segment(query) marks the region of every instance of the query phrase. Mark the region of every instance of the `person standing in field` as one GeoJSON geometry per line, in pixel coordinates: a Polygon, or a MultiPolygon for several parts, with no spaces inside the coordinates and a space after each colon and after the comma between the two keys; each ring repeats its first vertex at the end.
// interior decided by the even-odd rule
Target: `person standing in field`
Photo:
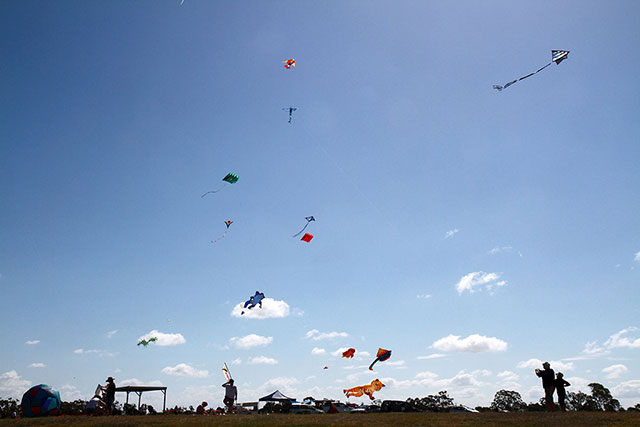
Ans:
{"type": "Polygon", "coordinates": [[[565,386],[570,386],[570,383],[563,379],[563,375],[560,371],[556,375],[555,383],[555,387],[558,397],[558,403],[560,407],[561,411],[565,412],[566,410],[565,400],[566,396],[565,386]]]}
{"type": "Polygon", "coordinates": [[[544,369],[543,370],[535,369],[536,375],[542,379],[542,383],[545,393],[545,408],[548,413],[552,411],[556,408],[553,401],[553,397],[555,386],[555,375],[553,369],[550,368],[549,362],[544,362],[542,365],[544,369]]]}
{"type": "Polygon", "coordinates": [[[234,384],[234,379],[228,379],[230,380],[222,385],[225,389],[225,396],[223,402],[227,408],[229,413],[231,413],[233,408],[234,403],[237,399],[237,388],[234,384]]]}
{"type": "Polygon", "coordinates": [[[106,411],[107,415],[112,415],[112,412],[115,399],[115,392],[116,386],[114,381],[114,377],[109,376],[106,381],[107,382],[105,396],[106,411]]]}

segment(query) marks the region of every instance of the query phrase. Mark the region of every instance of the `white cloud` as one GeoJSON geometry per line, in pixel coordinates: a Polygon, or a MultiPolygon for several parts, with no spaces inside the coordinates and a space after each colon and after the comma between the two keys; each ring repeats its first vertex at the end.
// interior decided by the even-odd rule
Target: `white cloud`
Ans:
{"type": "Polygon", "coordinates": [[[628,372],[628,368],[625,365],[621,364],[616,364],[602,369],[602,372],[607,373],[606,378],[609,379],[613,379],[618,378],[622,375],[628,372]]]}
{"type": "Polygon", "coordinates": [[[161,386],[162,384],[160,381],[156,380],[148,382],[144,382],[136,378],[129,378],[131,379],[126,379],[119,381],[118,380],[118,385],[123,386],[140,386],[144,385],[155,386],[161,386]]]}
{"type": "Polygon", "coordinates": [[[419,299],[423,299],[427,300],[433,297],[429,294],[419,294],[415,296],[419,299]]]}
{"type": "MultiPolygon", "coordinates": [[[[542,363],[544,362],[537,358],[533,358],[526,361],[522,361],[518,363],[516,367],[522,369],[526,368],[535,369],[542,369],[542,363]]],[[[567,363],[559,361],[550,361],[551,368],[555,370],[573,370],[574,368],[573,362],[569,362],[567,363]]]]}
{"type": "Polygon", "coordinates": [[[450,230],[445,233],[445,237],[443,238],[447,239],[452,237],[461,230],[458,229],[456,228],[451,230],[450,230]]]}
{"type": "Polygon", "coordinates": [[[243,349],[247,349],[260,346],[265,346],[273,342],[273,337],[268,337],[262,336],[255,334],[250,334],[243,337],[232,337],[229,341],[229,343],[237,348],[243,349]]]}
{"type": "Polygon", "coordinates": [[[208,377],[208,370],[198,370],[189,365],[184,363],[180,363],[174,367],[167,367],[163,368],[161,372],[168,375],[178,376],[182,376],[196,378],[204,378],[208,377]]]}
{"type": "MultiPolygon", "coordinates": [[[[290,306],[285,301],[279,300],[275,300],[271,298],[264,298],[262,301],[262,307],[257,306],[252,309],[244,309],[244,303],[239,303],[232,309],[231,316],[239,318],[259,319],[276,318],[281,318],[289,316],[290,312],[290,306]]],[[[302,315],[301,311],[296,313],[296,315],[302,315]]]]}
{"type": "Polygon", "coordinates": [[[423,356],[418,356],[417,359],[420,360],[428,360],[433,359],[446,357],[446,354],[438,353],[434,353],[429,355],[423,356]]]}
{"type": "Polygon", "coordinates": [[[117,330],[114,330],[107,332],[107,338],[111,338],[119,331],[117,330]]]}
{"type": "Polygon", "coordinates": [[[76,386],[68,384],[60,386],[59,390],[62,400],[70,402],[76,400],[83,399],[84,395],[76,386]]]}
{"type": "Polygon", "coordinates": [[[4,373],[0,375],[0,394],[3,398],[12,397],[16,398],[20,398],[24,393],[30,386],[32,382],[22,379],[15,370],[11,370],[4,373]]]}
{"type": "Polygon", "coordinates": [[[28,340],[30,341],[26,341],[25,344],[30,345],[35,345],[40,343],[40,340],[28,340]]]}
{"type": "Polygon", "coordinates": [[[326,354],[326,350],[323,348],[314,347],[311,352],[312,355],[317,355],[326,354]]]}
{"type": "Polygon", "coordinates": [[[157,346],[171,346],[178,345],[186,343],[186,340],[181,333],[169,334],[160,332],[157,330],[153,330],[148,333],[138,338],[138,341],[143,340],[148,340],[155,337],[158,338],[153,344],[157,346]]]}
{"type": "Polygon", "coordinates": [[[636,253],[634,257],[635,262],[636,261],[639,261],[640,263],[640,251],[636,253]]]}
{"type": "Polygon", "coordinates": [[[421,372],[416,375],[415,378],[420,379],[426,379],[435,380],[438,376],[438,375],[432,372],[428,371],[423,371],[425,372],[421,372]]]}
{"type": "Polygon", "coordinates": [[[28,367],[33,368],[43,368],[47,366],[43,363],[39,362],[37,363],[33,363],[29,365],[28,366],[28,367]]]}
{"type": "Polygon", "coordinates": [[[508,345],[506,342],[495,337],[489,337],[476,334],[473,334],[460,340],[460,336],[450,335],[434,342],[433,347],[441,351],[456,352],[468,352],[472,353],[485,352],[494,352],[505,351],[508,345]]]}
{"type": "Polygon", "coordinates": [[[501,273],[488,273],[481,271],[470,273],[462,277],[455,287],[460,295],[465,291],[473,293],[477,290],[481,290],[484,285],[487,290],[491,290],[495,286],[502,286],[506,285],[507,281],[501,281],[494,283],[496,281],[501,277],[501,273]]]}
{"type": "Polygon", "coordinates": [[[320,340],[338,338],[344,338],[349,337],[349,334],[345,332],[338,332],[334,331],[330,332],[321,332],[316,329],[312,329],[306,333],[305,338],[315,340],[320,340]]]}
{"type": "Polygon", "coordinates": [[[640,398],[640,380],[630,380],[619,384],[611,389],[613,396],[617,397],[628,398],[640,398]]]}
{"type": "Polygon", "coordinates": [[[623,335],[640,330],[639,328],[635,327],[629,327],[618,332],[610,336],[608,340],[604,344],[605,347],[610,349],[617,348],[629,348],[633,349],[640,348],[640,338],[629,338],[623,335]]]}
{"type": "Polygon", "coordinates": [[[242,362],[243,361],[239,358],[234,359],[231,363],[233,365],[240,365],[242,362]]]}
{"type": "Polygon", "coordinates": [[[509,246],[504,246],[500,247],[496,247],[492,248],[489,252],[489,254],[495,254],[503,252],[509,253],[509,252],[513,251],[513,247],[509,246]]]}
{"type": "Polygon", "coordinates": [[[291,389],[294,385],[299,383],[298,379],[290,377],[278,377],[268,380],[261,388],[267,390],[280,389],[281,391],[291,389]]]}
{"type": "Polygon", "coordinates": [[[278,363],[279,362],[275,359],[264,356],[256,356],[258,357],[253,357],[249,359],[248,363],[251,364],[265,364],[274,365],[278,363]]]}
{"type": "Polygon", "coordinates": [[[388,366],[392,366],[396,369],[408,369],[404,360],[395,360],[397,361],[385,362],[381,362],[388,366]]]}
{"type": "Polygon", "coordinates": [[[505,371],[498,373],[496,376],[506,381],[514,381],[519,379],[519,376],[515,373],[511,371],[505,371]]]}
{"type": "Polygon", "coordinates": [[[102,352],[99,350],[92,349],[90,350],[85,350],[81,348],[73,351],[74,354],[96,354],[102,352]]]}

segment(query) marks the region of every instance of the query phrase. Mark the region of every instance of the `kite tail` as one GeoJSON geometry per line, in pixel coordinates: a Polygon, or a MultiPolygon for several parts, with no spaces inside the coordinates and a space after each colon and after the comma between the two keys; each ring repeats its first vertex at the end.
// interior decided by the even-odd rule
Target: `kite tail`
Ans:
{"type": "Polygon", "coordinates": [[[222,239],[226,236],[228,230],[224,232],[223,235],[222,235],[214,241],[211,241],[211,243],[215,243],[222,239]]]}
{"type": "Polygon", "coordinates": [[[546,65],[540,68],[536,71],[519,78],[510,82],[505,84],[504,86],[498,85],[493,85],[493,88],[499,91],[503,91],[502,90],[507,88],[517,82],[525,79],[534,75],[543,70],[552,64],[554,62],[551,62],[546,65]]]}
{"type": "Polygon", "coordinates": [[[376,358],[371,364],[369,367],[369,370],[372,371],[373,371],[373,367],[375,363],[379,361],[379,358],[376,358]]]}
{"type": "Polygon", "coordinates": [[[222,190],[225,186],[225,184],[223,184],[223,186],[216,190],[209,191],[205,193],[201,196],[201,198],[207,195],[208,194],[212,193],[216,193],[222,190]]]}
{"type": "Polygon", "coordinates": [[[296,234],[292,236],[294,238],[301,234],[301,233],[305,231],[305,230],[309,224],[311,222],[307,222],[307,223],[303,228],[303,229],[296,234]]]}

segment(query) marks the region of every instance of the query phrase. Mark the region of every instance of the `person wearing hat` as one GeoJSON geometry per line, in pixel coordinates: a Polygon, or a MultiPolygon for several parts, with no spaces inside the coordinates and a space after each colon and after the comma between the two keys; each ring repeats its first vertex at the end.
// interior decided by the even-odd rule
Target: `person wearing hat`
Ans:
{"type": "Polygon", "coordinates": [[[115,398],[116,384],[115,386],[114,378],[110,376],[106,379],[107,384],[106,388],[105,399],[106,409],[107,415],[111,415],[115,398]]]}
{"type": "Polygon", "coordinates": [[[545,407],[547,412],[553,411],[555,407],[553,400],[553,396],[555,387],[555,374],[553,370],[550,366],[549,362],[544,362],[542,365],[544,369],[543,370],[535,369],[535,372],[538,377],[542,378],[542,384],[545,391],[545,407]]]}

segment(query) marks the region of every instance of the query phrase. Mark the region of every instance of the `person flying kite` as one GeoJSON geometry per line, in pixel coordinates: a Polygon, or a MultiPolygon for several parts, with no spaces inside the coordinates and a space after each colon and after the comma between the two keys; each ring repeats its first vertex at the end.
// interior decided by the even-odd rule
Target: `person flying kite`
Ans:
{"type": "Polygon", "coordinates": [[[301,234],[307,227],[310,223],[310,222],[315,221],[315,218],[312,216],[308,216],[310,217],[305,217],[305,219],[307,222],[305,225],[299,232],[292,236],[294,238],[301,234]]]}
{"type": "Polygon", "coordinates": [[[283,68],[290,69],[293,67],[295,68],[295,59],[289,59],[281,62],[285,64],[283,68]]]}
{"type": "Polygon", "coordinates": [[[234,221],[229,220],[228,221],[224,221],[226,228],[225,232],[218,238],[214,241],[213,240],[210,242],[214,243],[218,242],[220,240],[225,237],[228,231],[230,226],[233,222],[234,221]]]}
{"type": "Polygon", "coordinates": [[[289,106],[291,107],[286,108],[282,108],[283,111],[288,111],[289,113],[289,118],[288,123],[291,124],[292,122],[292,113],[298,109],[294,107],[289,106]]]}
{"type": "Polygon", "coordinates": [[[215,190],[209,191],[203,194],[201,197],[203,197],[210,193],[216,193],[223,189],[227,184],[225,183],[234,184],[238,181],[239,178],[237,174],[229,173],[221,180],[225,182],[220,188],[215,190]]]}
{"type": "MultiPolygon", "coordinates": [[[[258,304],[261,309],[262,307],[262,301],[265,297],[265,296],[262,292],[256,291],[255,295],[252,296],[245,302],[244,307],[246,309],[251,309],[255,307],[258,304]]],[[[241,315],[245,314],[242,310],[241,315]]]]}
{"type": "Polygon", "coordinates": [[[389,359],[391,356],[392,351],[379,348],[378,350],[376,359],[373,361],[369,367],[369,370],[373,371],[373,367],[375,363],[379,361],[383,362],[389,359]]]}
{"type": "Polygon", "coordinates": [[[138,342],[137,346],[144,345],[142,346],[147,347],[150,343],[155,342],[159,339],[157,337],[153,337],[146,340],[147,339],[142,339],[138,342]]]}
{"type": "Polygon", "coordinates": [[[354,348],[349,348],[349,349],[343,352],[342,355],[343,358],[353,358],[356,351],[356,349],[354,348]]]}
{"type": "Polygon", "coordinates": [[[546,65],[540,68],[536,71],[531,73],[512,81],[507,83],[504,85],[493,85],[493,88],[499,91],[505,89],[519,81],[523,80],[534,75],[543,70],[555,62],[557,66],[561,62],[568,57],[569,51],[559,50],[552,50],[552,61],[546,65]]]}

